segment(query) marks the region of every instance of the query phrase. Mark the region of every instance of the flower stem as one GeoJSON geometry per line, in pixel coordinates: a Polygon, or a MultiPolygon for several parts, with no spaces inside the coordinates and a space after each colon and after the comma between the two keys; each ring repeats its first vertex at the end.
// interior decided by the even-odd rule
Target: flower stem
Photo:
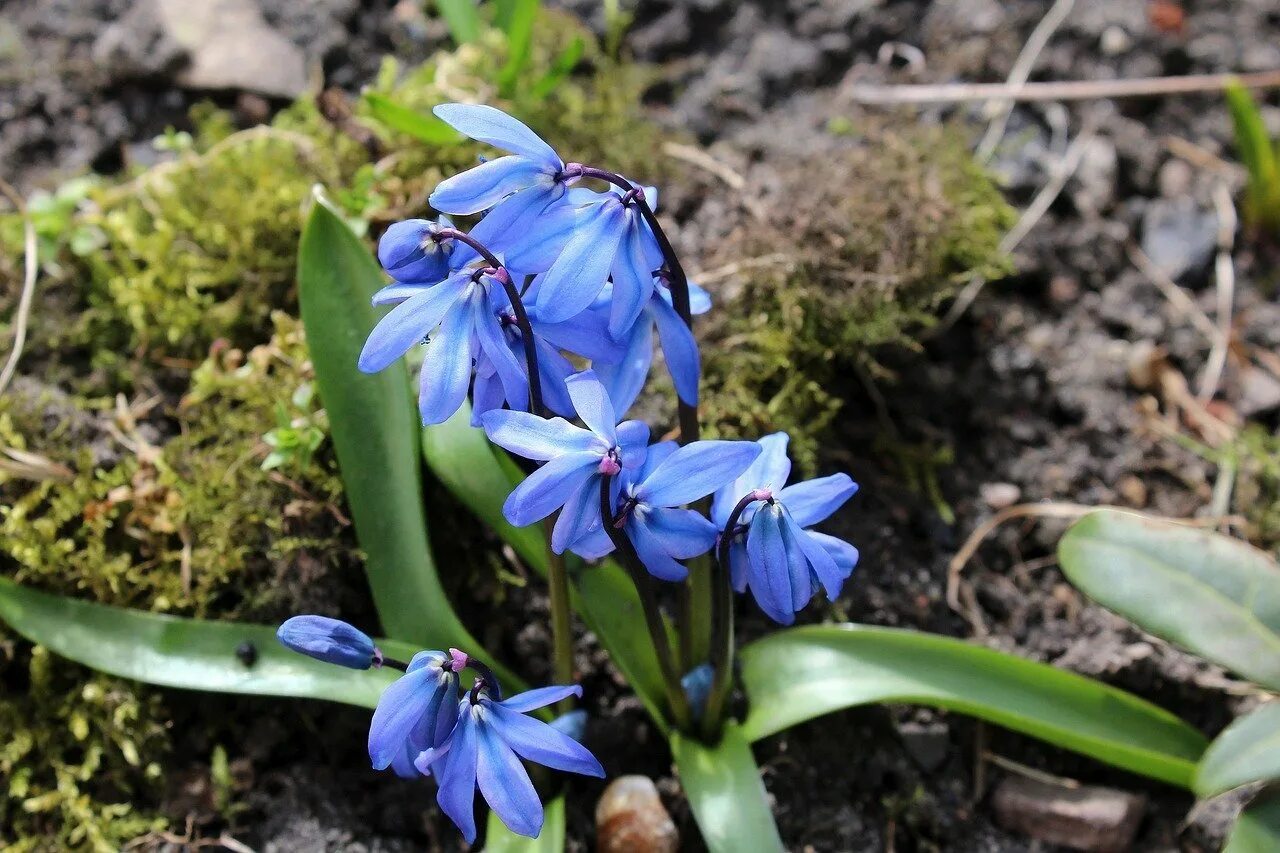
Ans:
{"type": "MultiPolygon", "coordinates": [[[[555,553],[550,544],[554,525],[554,515],[544,521],[544,532],[547,545],[549,602],[551,617],[553,652],[553,683],[561,685],[573,684],[574,679],[572,627],[567,571],[563,555],[555,553]]],[[[573,699],[566,699],[556,706],[561,714],[572,709],[573,699]]]]}
{"type": "Polygon", "coordinates": [[[734,658],[733,602],[730,566],[732,542],[741,515],[753,502],[762,499],[757,492],[751,492],[743,497],[732,510],[718,542],[714,591],[711,655],[713,678],[702,722],[704,736],[711,741],[718,737],[723,720],[725,706],[732,682],[734,658]]]}
{"type": "Polygon", "coordinates": [[[630,576],[637,591],[665,684],[670,714],[677,729],[689,731],[692,717],[687,697],[682,686],[668,638],[667,627],[658,605],[652,577],[643,567],[625,530],[617,526],[610,495],[613,475],[603,474],[601,480],[600,502],[602,523],[616,550],[617,554],[630,576]]]}

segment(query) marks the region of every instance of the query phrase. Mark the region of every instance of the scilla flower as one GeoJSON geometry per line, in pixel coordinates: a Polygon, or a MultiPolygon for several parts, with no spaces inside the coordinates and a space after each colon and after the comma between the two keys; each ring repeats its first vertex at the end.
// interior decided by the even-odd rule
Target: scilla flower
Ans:
{"type": "Polygon", "coordinates": [[[372,719],[368,740],[368,752],[373,769],[390,769],[403,778],[412,778],[418,775],[413,761],[424,751],[444,744],[458,719],[459,671],[467,666],[467,656],[461,652],[421,651],[414,656],[405,673],[385,690],[379,700],[372,719]]]}
{"type": "Polygon", "coordinates": [[[641,561],[650,573],[663,580],[682,581],[687,575],[687,569],[677,561],[707,553],[715,543],[718,528],[698,512],[681,507],[708,495],[744,472],[760,454],[762,448],[753,441],[697,441],[680,448],[675,442],[663,442],[650,448],[644,465],[634,473],[623,472],[615,524],[626,531],[641,561]]]}
{"type": "Polygon", "coordinates": [[[281,625],[277,632],[277,638],[285,646],[294,651],[328,663],[361,670],[381,666],[383,658],[381,652],[368,635],[345,622],[327,617],[315,615],[301,615],[290,618],[281,625]]]}
{"type": "MultiPolygon", "coordinates": [[[[477,253],[468,245],[451,240],[438,240],[433,236],[442,228],[453,229],[453,223],[444,215],[437,220],[409,219],[391,225],[380,239],[377,254],[382,267],[399,283],[429,285],[442,281],[455,271],[478,258],[477,253]]],[[[388,301],[384,296],[382,302],[388,301]]]]}
{"type": "Polygon", "coordinates": [[[711,518],[730,540],[730,571],[736,591],[750,590],[760,607],[771,618],[782,624],[792,624],[795,613],[807,605],[819,585],[833,601],[855,566],[859,556],[856,548],[837,538],[805,528],[825,520],[857,491],[857,485],[843,473],[784,487],[790,472],[790,462],[786,455],[787,433],[776,433],[758,440],[763,450],[753,464],[731,484],[715,493],[711,518]]]}
{"type": "Polygon", "coordinates": [[[532,524],[563,508],[553,530],[552,549],[561,554],[600,523],[599,483],[603,473],[612,475],[644,464],[650,428],[639,420],[619,423],[606,392],[592,371],[585,371],[570,378],[565,384],[576,411],[588,428],[582,429],[561,418],[545,419],[525,412],[505,410],[490,411],[481,419],[491,442],[528,459],[546,462],[510,493],[502,511],[509,522],[517,527],[532,524]]]}
{"type": "Polygon", "coordinates": [[[483,677],[456,705],[457,722],[447,741],[418,755],[416,765],[420,772],[435,776],[439,782],[438,802],[445,813],[454,821],[469,844],[476,838],[473,804],[477,787],[492,810],[513,833],[537,838],[543,826],[543,807],[521,759],[555,769],[603,778],[603,768],[585,747],[552,726],[524,715],[570,696],[581,696],[580,686],[538,688],[504,700],[483,677]]]}

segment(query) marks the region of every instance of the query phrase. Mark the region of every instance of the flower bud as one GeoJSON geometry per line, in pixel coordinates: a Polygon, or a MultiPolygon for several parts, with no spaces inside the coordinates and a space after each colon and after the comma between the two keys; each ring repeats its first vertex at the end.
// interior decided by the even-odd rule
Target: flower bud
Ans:
{"type": "Polygon", "coordinates": [[[290,618],[278,628],[277,637],[282,644],[294,651],[322,661],[354,669],[367,669],[381,662],[382,655],[370,637],[349,624],[339,620],[316,615],[303,615],[290,618]]]}
{"type": "Polygon", "coordinates": [[[450,247],[443,243],[438,243],[431,237],[438,227],[435,223],[422,219],[410,219],[393,224],[383,235],[378,244],[378,258],[385,270],[398,281],[412,283],[432,283],[443,280],[449,275],[448,258],[450,247]]]}

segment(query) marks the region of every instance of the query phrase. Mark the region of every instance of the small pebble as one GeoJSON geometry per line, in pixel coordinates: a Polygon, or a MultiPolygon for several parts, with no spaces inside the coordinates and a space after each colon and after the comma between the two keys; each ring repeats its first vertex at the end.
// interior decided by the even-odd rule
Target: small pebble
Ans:
{"type": "Polygon", "coordinates": [[[1021,489],[1014,484],[1002,482],[984,483],[980,487],[980,494],[984,502],[992,509],[999,510],[1009,507],[1017,503],[1021,496],[1021,489]]]}
{"type": "Polygon", "coordinates": [[[1128,475],[1120,480],[1117,486],[1118,493],[1128,505],[1137,508],[1145,507],[1148,500],[1148,490],[1142,480],[1133,475],[1128,475]]]}
{"type": "Polygon", "coordinates": [[[1001,782],[993,796],[997,822],[1006,829],[1045,842],[1091,853],[1116,853],[1132,849],[1133,840],[1145,809],[1145,797],[1113,789],[1086,785],[1070,788],[1019,776],[1011,776],[1001,782]]]}
{"type": "Polygon", "coordinates": [[[679,847],[679,836],[676,826],[664,806],[653,782],[647,776],[627,775],[614,780],[605,790],[596,806],[597,843],[600,853],[676,853],[679,847]]]}

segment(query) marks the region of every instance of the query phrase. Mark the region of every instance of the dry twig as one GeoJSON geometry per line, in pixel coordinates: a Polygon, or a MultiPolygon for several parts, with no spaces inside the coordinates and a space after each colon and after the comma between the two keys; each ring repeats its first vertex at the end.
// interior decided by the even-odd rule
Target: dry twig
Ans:
{"type": "Polygon", "coordinates": [[[1235,283],[1235,275],[1231,255],[1237,223],[1237,217],[1230,193],[1225,184],[1219,183],[1214,186],[1213,197],[1218,220],[1217,243],[1218,252],[1215,261],[1215,276],[1217,300],[1216,313],[1218,335],[1214,341],[1198,384],[1197,400],[1206,405],[1216,393],[1224,370],[1229,347],[1232,323],[1235,283]]]}
{"type": "Polygon", "coordinates": [[[1218,341],[1219,333],[1218,327],[1214,323],[1184,290],[1135,243],[1131,241],[1126,244],[1126,252],[1131,261],[1162,294],[1174,310],[1178,318],[1185,317],[1208,339],[1211,345],[1218,341]]]}
{"type": "Polygon", "coordinates": [[[0,374],[0,395],[4,392],[12,378],[25,345],[28,324],[38,272],[38,250],[35,227],[22,198],[7,181],[0,179],[0,190],[9,200],[24,220],[24,277],[18,305],[14,317],[14,337],[12,349],[0,374]]]}

